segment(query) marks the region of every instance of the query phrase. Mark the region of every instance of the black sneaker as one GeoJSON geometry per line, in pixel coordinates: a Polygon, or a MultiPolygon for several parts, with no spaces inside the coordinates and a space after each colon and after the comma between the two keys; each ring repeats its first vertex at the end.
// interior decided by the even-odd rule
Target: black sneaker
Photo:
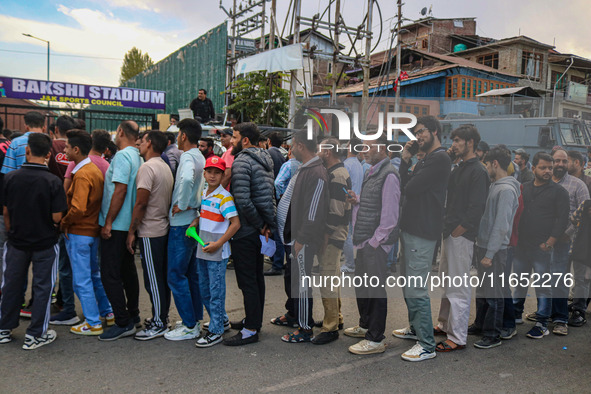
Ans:
{"type": "Polygon", "coordinates": [[[587,321],[585,317],[585,313],[577,310],[573,311],[568,321],[568,325],[571,326],[576,327],[580,327],[584,325],[587,321]]]}
{"type": "Polygon", "coordinates": [[[200,348],[204,348],[213,346],[224,341],[221,335],[208,332],[204,336],[200,337],[196,342],[195,346],[200,348]]]}
{"type": "Polygon", "coordinates": [[[234,264],[234,262],[232,261],[228,263],[226,269],[229,270],[233,270],[235,269],[234,264]]]}
{"type": "Polygon", "coordinates": [[[500,338],[487,337],[483,337],[481,340],[474,343],[474,347],[481,349],[487,349],[499,346],[503,343],[502,342],[500,338]]]}
{"type": "Polygon", "coordinates": [[[49,323],[53,325],[65,325],[69,326],[74,325],[80,322],[80,320],[78,316],[74,313],[72,314],[62,311],[57,314],[50,317],[50,319],[49,323]]]}
{"type": "Polygon", "coordinates": [[[142,326],[141,319],[139,315],[138,315],[134,317],[133,316],[132,320],[134,324],[135,328],[141,328],[142,326]]]}
{"type": "Polygon", "coordinates": [[[126,327],[121,327],[116,324],[106,330],[103,334],[99,335],[98,339],[102,341],[113,341],[125,337],[132,336],[136,333],[135,324],[132,320],[126,327]]]}
{"type": "Polygon", "coordinates": [[[242,338],[242,333],[238,332],[236,335],[228,338],[224,339],[223,344],[227,346],[240,346],[244,345],[258,342],[259,339],[258,332],[255,334],[251,336],[246,338],[242,338]]]}
{"type": "MultiPolygon", "coordinates": [[[[231,327],[230,326],[231,324],[229,320],[225,320],[223,324],[224,332],[229,331],[231,327]]],[[[208,330],[210,322],[207,322],[203,324],[203,328],[206,330],[208,330]]]]}
{"type": "Polygon", "coordinates": [[[477,327],[473,324],[468,327],[467,335],[481,335],[482,331],[482,329],[477,327]]]}
{"type": "Polygon", "coordinates": [[[245,319],[243,319],[239,321],[230,322],[230,327],[235,330],[241,330],[245,327],[244,326],[245,319]]]}
{"type": "Polygon", "coordinates": [[[282,270],[277,270],[272,268],[262,273],[266,276],[278,276],[283,274],[282,270]]]}
{"type": "Polygon", "coordinates": [[[338,331],[334,331],[330,332],[322,332],[311,339],[312,344],[321,345],[326,344],[334,341],[338,339],[339,335],[338,331]]]}
{"type": "Polygon", "coordinates": [[[12,341],[11,330],[0,330],[0,344],[3,344],[8,343],[12,341]]]}

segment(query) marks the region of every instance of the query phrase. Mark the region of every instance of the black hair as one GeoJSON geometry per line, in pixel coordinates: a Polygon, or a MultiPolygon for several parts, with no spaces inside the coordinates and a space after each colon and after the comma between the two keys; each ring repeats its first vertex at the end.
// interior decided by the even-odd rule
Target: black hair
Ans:
{"type": "Polygon", "coordinates": [[[473,152],[475,152],[479,143],[481,139],[480,135],[478,131],[475,126],[469,125],[463,125],[453,130],[450,136],[452,140],[457,137],[467,142],[471,139],[473,142],[473,152]]]}
{"type": "Polygon", "coordinates": [[[282,140],[279,133],[277,132],[273,132],[269,135],[268,139],[269,138],[271,145],[271,146],[279,148],[282,144],[282,140]]]}
{"type": "Polygon", "coordinates": [[[546,161],[551,163],[555,162],[552,156],[546,152],[537,152],[534,156],[532,160],[532,166],[537,166],[540,160],[546,161]]]}
{"type": "Polygon", "coordinates": [[[36,157],[46,157],[50,151],[52,144],[51,138],[47,134],[39,133],[33,133],[28,136],[28,145],[32,155],[36,157]]]}
{"type": "Polygon", "coordinates": [[[112,140],[110,133],[105,130],[101,129],[97,129],[92,132],[91,136],[92,138],[92,149],[101,154],[105,152],[109,145],[112,140]]]}
{"type": "Polygon", "coordinates": [[[199,139],[200,139],[202,134],[202,130],[201,126],[199,122],[193,119],[186,118],[180,121],[177,125],[181,133],[186,135],[189,143],[194,144],[198,144],[199,139]]]}
{"type": "Polygon", "coordinates": [[[81,130],[86,130],[86,124],[85,120],[80,118],[76,118],[74,121],[75,124],[74,125],[75,128],[81,130]]]}
{"type": "Polygon", "coordinates": [[[2,118],[0,118],[0,130],[3,130],[4,128],[4,120],[3,122],[2,118]]]}
{"type": "Polygon", "coordinates": [[[171,116],[170,114],[170,119],[176,119],[178,122],[180,119],[179,115],[173,114],[171,116]]]}
{"type": "Polygon", "coordinates": [[[554,156],[556,152],[560,151],[564,151],[568,155],[567,151],[562,147],[560,146],[554,146],[552,150],[551,151],[550,155],[553,157],[554,156]]]}
{"type": "Polygon", "coordinates": [[[426,115],[426,116],[419,117],[417,120],[417,124],[421,124],[425,126],[431,133],[437,132],[437,137],[440,142],[441,140],[442,126],[438,119],[435,117],[430,115],[426,115]]]}
{"type": "Polygon", "coordinates": [[[260,132],[256,124],[251,122],[243,122],[245,123],[240,123],[234,126],[234,130],[239,132],[242,138],[248,138],[252,145],[257,145],[259,141],[260,137],[260,132]]]}
{"type": "Polygon", "coordinates": [[[526,164],[529,161],[530,155],[524,151],[525,152],[519,152],[515,153],[515,155],[519,155],[525,162],[526,164]]]}
{"type": "Polygon", "coordinates": [[[176,141],[176,137],[175,133],[168,131],[164,133],[165,134],[169,143],[172,144],[174,144],[176,141]]]}
{"type": "Polygon", "coordinates": [[[13,133],[12,131],[8,129],[4,129],[3,131],[2,129],[2,136],[7,139],[11,139],[11,137],[13,133]]]}
{"type": "Polygon", "coordinates": [[[359,152],[355,150],[355,148],[354,147],[362,144],[361,140],[359,138],[355,137],[351,137],[349,144],[350,150],[350,151],[353,155],[357,156],[359,152]]]}
{"type": "Polygon", "coordinates": [[[139,128],[136,122],[135,122],[131,120],[126,120],[122,122],[121,121],[120,127],[124,133],[129,139],[136,140],[139,138],[139,128]]]}
{"type": "Polygon", "coordinates": [[[109,141],[107,148],[114,157],[115,154],[118,150],[118,148],[114,141],[110,140],[112,141],[109,141]]]}
{"type": "Polygon", "coordinates": [[[90,134],[84,130],[76,129],[72,129],[66,133],[68,140],[69,145],[73,148],[78,147],[82,155],[87,156],[90,151],[92,147],[92,138],[90,134]]]}
{"type": "Polygon", "coordinates": [[[508,149],[501,146],[497,145],[487,152],[483,159],[483,163],[491,163],[496,160],[504,171],[507,171],[509,165],[511,161],[511,154],[508,149]]]}
{"type": "Polygon", "coordinates": [[[315,133],[313,133],[312,138],[308,140],[308,131],[305,129],[303,129],[298,131],[293,134],[293,144],[302,143],[306,148],[310,152],[315,153],[317,149],[317,139],[315,133]]]}
{"type": "Polygon", "coordinates": [[[44,126],[45,122],[45,117],[41,113],[34,111],[28,111],[24,116],[24,121],[26,125],[30,128],[41,128],[44,126]]]}
{"type": "Polygon", "coordinates": [[[164,132],[156,130],[152,130],[147,132],[147,140],[152,143],[152,149],[157,153],[162,154],[166,148],[168,143],[168,140],[164,132]]]}
{"type": "Polygon", "coordinates": [[[584,165],[585,161],[582,154],[580,152],[571,150],[572,151],[568,151],[567,154],[570,159],[574,161],[577,161],[581,164],[579,165],[584,165]]]}
{"type": "Polygon", "coordinates": [[[62,136],[66,136],[66,133],[70,130],[74,129],[75,127],[75,123],[74,119],[70,116],[66,115],[62,115],[57,118],[55,123],[56,125],[56,129],[59,129],[59,134],[62,136]]]}
{"type": "Polygon", "coordinates": [[[13,131],[13,133],[11,135],[10,139],[11,141],[25,134],[19,131],[13,131]]]}
{"type": "Polygon", "coordinates": [[[205,95],[207,95],[207,91],[206,90],[201,88],[200,90],[199,88],[199,91],[203,91],[205,95]]]}
{"type": "Polygon", "coordinates": [[[214,146],[214,140],[212,138],[206,137],[202,137],[204,138],[200,138],[200,141],[203,141],[207,143],[207,146],[213,148],[214,146]]]}
{"type": "Polygon", "coordinates": [[[56,122],[55,124],[55,122],[51,122],[49,126],[48,131],[51,133],[55,133],[56,122]]]}

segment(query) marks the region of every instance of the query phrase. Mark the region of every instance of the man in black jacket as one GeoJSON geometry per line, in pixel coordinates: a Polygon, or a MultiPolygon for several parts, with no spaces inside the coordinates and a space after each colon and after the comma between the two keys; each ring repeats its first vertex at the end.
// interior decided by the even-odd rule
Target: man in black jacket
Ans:
{"type": "Polygon", "coordinates": [[[206,97],[207,93],[205,89],[200,89],[198,93],[198,97],[192,100],[190,104],[190,108],[193,112],[194,118],[202,123],[206,123],[215,118],[215,112],[213,104],[211,100],[206,97]]]}
{"type": "Polygon", "coordinates": [[[283,196],[280,201],[277,212],[279,233],[286,245],[293,241],[293,255],[295,259],[288,259],[284,276],[285,288],[288,299],[286,303],[287,314],[274,319],[270,323],[278,325],[289,325],[293,322],[297,322],[299,329],[282,337],[283,341],[291,343],[308,342],[312,339],[312,328],[314,324],[312,317],[313,300],[309,283],[302,281],[304,275],[310,277],[314,257],[322,249],[326,230],[326,224],[328,212],[328,174],[320,159],[316,154],[316,138],[308,139],[306,131],[302,130],[293,135],[292,153],[297,160],[303,163],[291,179],[283,196]]]}
{"type": "Polygon", "coordinates": [[[451,160],[439,140],[442,129],[438,120],[432,116],[418,118],[414,131],[417,140],[408,142],[402,152],[400,170],[401,180],[404,196],[400,217],[401,261],[402,275],[409,277],[421,277],[423,281],[412,281],[403,289],[408,312],[410,326],[402,329],[393,331],[393,335],[399,338],[417,340],[416,345],[401,356],[406,361],[421,361],[436,357],[430,301],[426,281],[431,268],[435,247],[443,229],[443,216],[446,191],[451,169],[451,160]],[[411,174],[409,170],[412,165],[412,156],[411,149],[414,144],[418,144],[419,149],[426,156],[418,162],[411,174]]]}
{"type": "MultiPolygon", "coordinates": [[[[440,269],[440,275],[452,278],[469,276],[472,261],[475,239],[478,232],[480,220],[484,211],[490,182],[487,171],[475,154],[475,150],[480,140],[480,136],[476,128],[470,125],[464,125],[452,131],[451,136],[453,143],[451,148],[456,157],[461,158],[460,164],[452,171],[448,185],[440,269]]],[[[472,290],[470,284],[466,281],[457,286],[444,281],[444,293],[441,303],[436,332],[447,334],[447,339],[437,345],[436,350],[442,352],[463,349],[466,345],[472,290]]]]}
{"type": "MultiPolygon", "coordinates": [[[[552,181],[553,165],[554,160],[550,155],[544,152],[537,152],[532,161],[532,170],[535,177],[535,181],[524,183],[523,188],[523,198],[524,208],[519,225],[519,239],[515,252],[513,270],[520,280],[520,286],[516,287],[513,294],[516,322],[522,322],[522,316],[527,289],[534,279],[531,273],[532,269],[538,278],[539,283],[536,292],[538,306],[536,314],[537,323],[526,335],[531,338],[540,339],[549,334],[547,326],[552,310],[552,289],[546,285],[542,287],[542,282],[551,277],[551,267],[552,249],[557,241],[564,233],[568,225],[569,207],[569,194],[563,187],[552,181]]],[[[565,280],[561,278],[552,278],[552,284],[556,280],[565,280]]]]}
{"type": "Polygon", "coordinates": [[[258,332],[261,328],[265,297],[265,286],[263,272],[263,256],[261,252],[261,241],[259,236],[263,235],[268,239],[275,227],[275,206],[273,176],[272,170],[273,164],[271,157],[267,152],[256,147],[260,136],[260,132],[255,124],[250,122],[235,125],[232,139],[234,160],[231,174],[231,189],[240,221],[241,226],[232,239],[231,244],[237,283],[243,294],[246,318],[241,322],[232,323],[232,327],[241,330],[236,336],[226,339],[223,343],[228,346],[238,346],[258,341],[258,332]]]}

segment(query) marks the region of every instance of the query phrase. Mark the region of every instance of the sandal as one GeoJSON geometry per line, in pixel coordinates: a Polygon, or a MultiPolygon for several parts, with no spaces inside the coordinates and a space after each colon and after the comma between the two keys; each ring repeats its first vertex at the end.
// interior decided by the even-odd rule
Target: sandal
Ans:
{"type": "Polygon", "coordinates": [[[310,342],[313,334],[311,330],[309,331],[305,331],[300,329],[295,332],[289,333],[285,335],[281,338],[283,342],[294,343],[310,342]]]}
{"type": "Polygon", "coordinates": [[[438,352],[448,352],[465,349],[467,345],[459,345],[448,339],[448,340],[438,343],[435,350],[438,352]],[[456,345],[455,347],[450,346],[449,343],[456,345]]]}
{"type": "Polygon", "coordinates": [[[434,335],[438,336],[436,335],[446,335],[446,332],[444,331],[440,328],[436,326],[436,327],[433,328],[434,334],[434,335]]]}
{"type": "Polygon", "coordinates": [[[295,328],[299,327],[298,326],[298,324],[296,320],[290,318],[286,315],[282,315],[271,320],[270,322],[275,325],[282,326],[287,326],[295,328]]]}

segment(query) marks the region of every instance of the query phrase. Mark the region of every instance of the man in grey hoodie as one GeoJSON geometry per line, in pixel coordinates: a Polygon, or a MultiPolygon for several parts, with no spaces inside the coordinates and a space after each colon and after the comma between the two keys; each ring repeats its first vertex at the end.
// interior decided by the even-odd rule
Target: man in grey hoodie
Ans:
{"type": "Polygon", "coordinates": [[[470,327],[469,332],[474,333],[482,332],[483,338],[474,344],[475,348],[486,349],[501,345],[500,335],[503,324],[504,297],[511,297],[509,287],[501,283],[501,276],[504,272],[507,259],[507,249],[509,245],[515,214],[519,205],[520,185],[518,181],[507,174],[507,169],[511,161],[511,154],[509,150],[498,146],[488,152],[483,161],[493,183],[490,188],[484,213],[480,222],[476,243],[478,277],[486,281],[476,288],[476,316],[474,324],[470,327]]]}

